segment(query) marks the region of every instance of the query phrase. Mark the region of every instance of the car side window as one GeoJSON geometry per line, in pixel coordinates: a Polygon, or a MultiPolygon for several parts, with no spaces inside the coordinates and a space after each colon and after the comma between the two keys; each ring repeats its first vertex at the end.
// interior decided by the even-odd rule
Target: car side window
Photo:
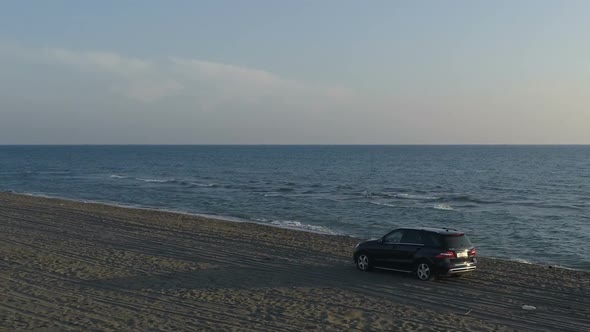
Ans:
{"type": "Polygon", "coordinates": [[[404,235],[401,240],[402,243],[413,244],[424,244],[422,237],[422,235],[420,231],[413,230],[409,230],[405,232],[404,231],[404,235]]]}
{"type": "Polygon", "coordinates": [[[384,240],[384,243],[400,243],[402,237],[404,233],[404,231],[400,230],[399,231],[395,231],[385,236],[383,240],[384,240]]]}
{"type": "Polygon", "coordinates": [[[426,246],[439,248],[440,246],[441,248],[441,243],[438,234],[430,233],[431,232],[427,232],[423,234],[424,239],[424,243],[426,246]]]}

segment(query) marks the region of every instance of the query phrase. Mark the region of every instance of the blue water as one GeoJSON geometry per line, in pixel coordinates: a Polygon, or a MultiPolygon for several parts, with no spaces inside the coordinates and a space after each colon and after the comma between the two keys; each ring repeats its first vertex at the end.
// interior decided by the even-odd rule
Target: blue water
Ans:
{"type": "Polygon", "coordinates": [[[477,247],[480,255],[516,259],[590,270],[590,146],[0,146],[0,190],[205,214],[315,231],[373,238],[399,226],[448,226],[466,231],[477,247]]]}

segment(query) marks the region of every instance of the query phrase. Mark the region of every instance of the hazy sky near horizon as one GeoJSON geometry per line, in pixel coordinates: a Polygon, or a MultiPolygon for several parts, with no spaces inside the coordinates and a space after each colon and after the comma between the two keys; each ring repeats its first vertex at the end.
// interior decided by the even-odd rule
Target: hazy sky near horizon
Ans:
{"type": "Polygon", "coordinates": [[[328,1],[21,1],[0,2],[0,144],[590,144],[590,1],[328,1]]]}

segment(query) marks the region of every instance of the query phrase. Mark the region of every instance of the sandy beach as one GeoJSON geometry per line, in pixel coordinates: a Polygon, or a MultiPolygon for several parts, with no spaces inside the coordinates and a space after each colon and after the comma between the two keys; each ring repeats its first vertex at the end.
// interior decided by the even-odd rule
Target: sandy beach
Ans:
{"type": "Polygon", "coordinates": [[[356,270],[351,258],[352,248],[360,239],[303,232],[255,224],[224,221],[180,214],[2,193],[0,199],[0,330],[13,331],[158,331],[393,331],[397,330],[412,331],[590,331],[590,273],[536,265],[481,258],[478,272],[464,278],[422,282],[408,275],[386,272],[364,273],[356,270]],[[522,310],[523,305],[535,306],[535,310],[522,310]]]}

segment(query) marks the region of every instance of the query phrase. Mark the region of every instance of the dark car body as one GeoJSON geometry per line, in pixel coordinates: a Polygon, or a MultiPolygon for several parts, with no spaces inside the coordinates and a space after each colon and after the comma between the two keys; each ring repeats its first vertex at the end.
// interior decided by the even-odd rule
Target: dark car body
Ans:
{"type": "Polygon", "coordinates": [[[358,268],[364,271],[374,268],[406,272],[415,272],[420,280],[428,280],[435,276],[458,276],[464,273],[471,272],[476,269],[477,260],[475,256],[476,252],[475,248],[465,234],[457,230],[445,228],[401,228],[392,231],[380,238],[359,243],[355,249],[353,257],[358,268]]]}

